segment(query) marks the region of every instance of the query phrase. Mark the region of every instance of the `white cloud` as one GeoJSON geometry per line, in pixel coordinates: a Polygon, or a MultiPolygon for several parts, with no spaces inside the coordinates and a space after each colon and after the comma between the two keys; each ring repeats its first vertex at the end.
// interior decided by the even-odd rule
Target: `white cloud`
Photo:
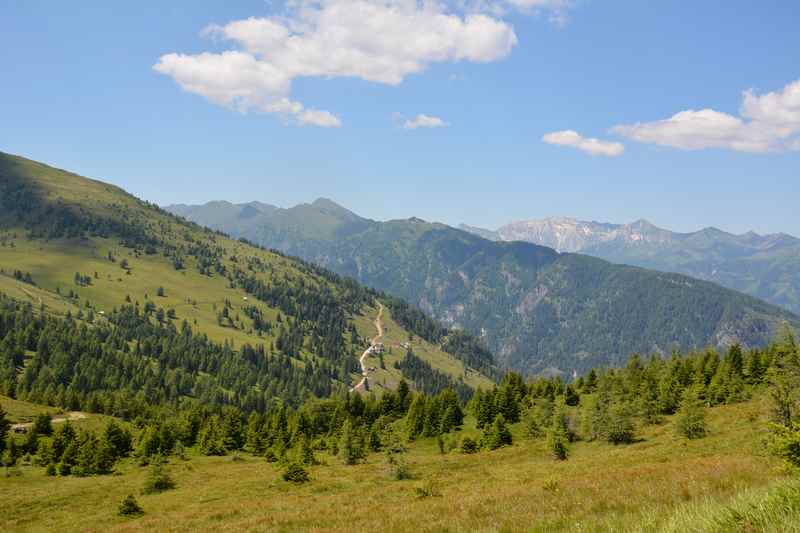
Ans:
{"type": "Polygon", "coordinates": [[[667,119],[657,121],[615,126],[615,132],[637,141],[687,150],[697,150],[711,148],[719,148],[745,152],[761,153],[788,150],[800,150],[800,139],[797,135],[800,131],[800,79],[784,87],[781,91],[768,93],[761,96],[756,95],[753,90],[744,91],[739,117],[710,109],[682,111],[667,119]]]}
{"type": "Polygon", "coordinates": [[[154,69],[173,78],[184,90],[201,95],[214,103],[245,113],[253,111],[281,114],[302,123],[339,126],[340,120],[326,111],[308,110],[290,99],[292,81],[299,77],[352,77],[383,84],[398,85],[409,75],[424,71],[430,64],[465,60],[478,63],[492,62],[506,57],[518,42],[512,26],[499,19],[482,13],[458,14],[447,10],[446,5],[403,0],[315,0],[295,3],[285,17],[253,18],[234,21],[223,26],[211,25],[203,33],[235,44],[238,49],[224,52],[189,55],[173,53],[162,56],[154,69]]]}
{"type": "Polygon", "coordinates": [[[524,13],[535,13],[545,12],[549,14],[550,21],[559,25],[564,25],[568,19],[568,12],[573,6],[573,0],[506,0],[508,5],[524,13]]]}
{"type": "Polygon", "coordinates": [[[621,143],[605,141],[594,138],[586,138],[582,136],[574,130],[564,130],[545,134],[542,139],[545,143],[555,145],[572,147],[592,155],[598,155],[610,157],[615,157],[623,154],[625,148],[621,143]]]}
{"type": "Polygon", "coordinates": [[[403,129],[431,128],[436,128],[445,127],[448,125],[445,121],[438,117],[422,114],[418,114],[414,119],[406,120],[403,125],[403,129]]]}

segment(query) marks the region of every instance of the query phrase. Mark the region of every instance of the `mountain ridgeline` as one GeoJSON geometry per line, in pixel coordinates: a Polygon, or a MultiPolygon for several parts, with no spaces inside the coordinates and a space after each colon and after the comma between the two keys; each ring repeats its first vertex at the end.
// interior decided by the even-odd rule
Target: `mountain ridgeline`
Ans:
{"type": "Polygon", "coordinates": [[[347,391],[363,374],[358,359],[375,333],[372,318],[383,304],[390,309],[385,319],[397,337],[412,340],[404,347],[387,345],[387,353],[369,380],[372,389],[394,389],[405,377],[400,362],[412,357],[419,362],[410,385],[431,395],[450,387],[466,398],[476,386],[491,387],[494,370],[492,354],[461,332],[449,332],[426,316],[406,320],[405,304],[313,264],[259,248],[185,221],[112,186],[18,157],[0,153],[0,338],[0,393],[13,396],[19,392],[42,403],[86,408],[89,403],[96,412],[117,412],[116,408],[199,401],[205,405],[231,405],[260,412],[275,398],[297,406],[308,397],[327,397],[347,391]]]}
{"type": "Polygon", "coordinates": [[[800,239],[783,233],[762,235],[751,232],[737,236],[712,227],[689,233],[678,233],[663,229],[643,220],[624,225],[584,221],[563,217],[513,222],[494,231],[462,225],[462,229],[491,240],[508,241],[522,241],[551,247],[561,252],[577,252],[601,258],[612,262],[684,274],[723,285],[785,308],[796,314],[800,312],[800,239]]]}
{"type": "Polygon", "coordinates": [[[764,346],[783,323],[796,327],[800,322],[793,314],[743,294],[694,278],[614,264],[584,255],[558,253],[554,249],[523,242],[491,241],[462,230],[414,219],[380,222],[362,218],[327,199],[286,209],[255,203],[236,205],[220,201],[202,206],[171,206],[166,209],[196,222],[308,260],[412,303],[447,325],[481,336],[502,365],[532,373],[578,373],[597,366],[621,364],[630,353],[659,353],[741,343],[747,346],[764,346]]]}

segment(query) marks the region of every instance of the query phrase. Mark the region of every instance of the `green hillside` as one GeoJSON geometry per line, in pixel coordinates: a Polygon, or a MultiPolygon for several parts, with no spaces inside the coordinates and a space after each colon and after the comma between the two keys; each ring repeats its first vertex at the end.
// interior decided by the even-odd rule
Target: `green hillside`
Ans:
{"type": "MultiPolygon", "coordinates": [[[[8,531],[158,531],[237,530],[416,531],[796,531],[800,526],[800,485],[796,476],[799,402],[796,394],[784,397],[780,391],[795,390],[800,378],[797,345],[789,336],[764,350],[696,353],[668,360],[631,358],[623,370],[597,370],[567,387],[557,378],[523,382],[519,375],[507,374],[499,388],[479,394],[464,408],[467,414],[460,424],[431,436],[426,422],[418,434],[421,398],[412,394],[405,415],[396,411],[403,395],[387,394],[392,403],[371,399],[355,404],[354,398],[308,403],[297,411],[269,410],[263,426],[258,414],[251,414],[245,427],[224,423],[224,432],[247,434],[237,448],[219,453],[207,450],[208,431],[219,419],[209,414],[202,422],[197,444],[171,448],[165,464],[160,454],[148,455],[148,448],[173,430],[183,435],[192,412],[160,420],[160,428],[105,419],[105,427],[120,427],[134,434],[135,450],[115,461],[112,476],[78,474],[82,459],[79,453],[71,474],[61,473],[67,451],[56,468],[47,462],[67,423],[55,423],[53,437],[40,436],[38,454],[18,457],[0,484],[0,514],[8,531]],[[293,445],[279,458],[260,449],[259,436],[283,438],[283,433],[293,445]],[[131,494],[144,514],[119,515],[119,504],[131,494]],[[170,485],[159,491],[144,490],[157,471],[170,485]],[[792,435],[782,446],[770,428],[788,429],[792,435]],[[299,469],[309,477],[284,479],[285,473],[299,469]],[[362,441],[357,428],[371,426],[372,436],[362,441]],[[350,460],[350,449],[370,450],[350,460]]],[[[14,421],[49,411],[45,407],[0,397],[0,403],[14,421]]],[[[7,445],[22,446],[27,437],[12,436],[7,445]]]]}
{"type": "Polygon", "coordinates": [[[255,214],[245,206],[215,204],[215,218],[207,218],[203,206],[168,208],[195,221],[300,257],[412,302],[444,323],[479,335],[496,355],[501,364],[530,372],[581,373],[596,365],[619,364],[632,352],[668,354],[672,351],[740,343],[749,346],[764,346],[783,322],[800,327],[800,320],[790,312],[714,284],[684,276],[618,265],[583,255],[559,254],[549,248],[521,242],[493,242],[460,230],[415,219],[378,222],[361,218],[325,199],[287,209],[272,208],[255,214]]]}
{"type": "MultiPolygon", "coordinates": [[[[188,328],[205,349],[222,357],[246,347],[265,353],[273,368],[250,368],[259,378],[258,392],[265,400],[274,395],[288,396],[297,401],[309,395],[324,396],[347,389],[361,377],[358,358],[376,332],[368,327],[378,310],[379,294],[317,267],[258,248],[185,222],[114,187],[25,159],[0,153],[0,292],[19,301],[27,301],[55,316],[92,322],[100,329],[131,319],[166,330],[153,333],[159,339],[170,338],[170,332],[188,328]]],[[[441,346],[416,337],[409,347],[450,383],[470,387],[491,385],[491,379],[464,366],[471,354],[442,351],[441,346]]],[[[389,386],[400,381],[403,373],[389,364],[382,379],[389,386]]],[[[240,400],[253,391],[245,387],[235,393],[240,400]]],[[[237,378],[229,380],[241,387],[250,381],[237,378]]],[[[221,385],[220,394],[231,395],[230,387],[221,385]]],[[[407,340],[414,332],[404,330],[400,336],[407,340]]],[[[247,361],[241,371],[260,363],[247,361]]],[[[491,355],[484,365],[491,368],[491,355]]],[[[380,381],[373,390],[382,389],[380,381]]]]}

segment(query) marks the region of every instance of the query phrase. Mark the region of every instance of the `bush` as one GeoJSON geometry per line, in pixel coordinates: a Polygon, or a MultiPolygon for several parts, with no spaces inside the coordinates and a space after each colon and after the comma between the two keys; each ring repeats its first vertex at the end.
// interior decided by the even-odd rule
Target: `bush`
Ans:
{"type": "Polygon", "coordinates": [[[415,493],[417,498],[421,499],[429,497],[440,497],[441,493],[439,489],[437,484],[431,480],[427,480],[424,484],[420,486],[415,488],[415,493]]]}
{"type": "Polygon", "coordinates": [[[462,453],[467,454],[473,454],[478,452],[478,445],[476,441],[469,437],[464,437],[461,442],[460,448],[462,453]]]}
{"type": "Polygon", "coordinates": [[[300,464],[296,463],[291,463],[284,472],[282,476],[285,481],[299,484],[309,482],[310,478],[309,474],[300,464]]]}
{"type": "Polygon", "coordinates": [[[771,452],[780,457],[793,467],[800,468],[800,426],[792,423],[789,427],[776,424],[771,425],[772,432],[771,439],[769,443],[771,452]]]}
{"type": "Polygon", "coordinates": [[[123,516],[139,516],[145,513],[131,493],[121,503],[118,508],[118,515],[123,516]]]}
{"type": "Polygon", "coordinates": [[[152,465],[147,479],[142,492],[145,494],[151,494],[158,493],[173,489],[175,488],[175,484],[168,472],[164,467],[162,460],[155,460],[152,465]]]}
{"type": "Polygon", "coordinates": [[[413,479],[413,475],[407,462],[402,457],[394,455],[389,455],[388,462],[390,469],[390,478],[397,481],[413,479]]]}

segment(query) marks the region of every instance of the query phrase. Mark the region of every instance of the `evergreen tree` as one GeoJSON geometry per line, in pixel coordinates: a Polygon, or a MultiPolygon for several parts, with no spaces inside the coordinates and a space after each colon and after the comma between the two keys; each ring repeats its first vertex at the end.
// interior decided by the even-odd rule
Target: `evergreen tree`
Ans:
{"type": "Polygon", "coordinates": [[[223,443],[226,450],[233,451],[241,450],[244,446],[246,438],[245,433],[244,424],[240,410],[233,407],[226,407],[224,412],[222,428],[223,438],[223,443]]]}
{"type": "Polygon", "coordinates": [[[127,429],[123,429],[115,420],[110,420],[106,426],[103,433],[103,440],[109,445],[114,457],[119,458],[127,457],[132,450],[132,438],[131,434],[127,429]]]}
{"type": "Polygon", "coordinates": [[[503,446],[512,445],[512,435],[506,424],[506,422],[503,414],[499,414],[490,427],[485,429],[481,440],[482,446],[490,450],[494,450],[503,446]]]}
{"type": "Polygon", "coordinates": [[[690,439],[695,439],[704,437],[706,433],[705,408],[699,392],[699,387],[695,386],[686,390],[683,396],[676,418],[676,432],[680,435],[690,439]]]}
{"type": "Polygon", "coordinates": [[[40,413],[35,419],[33,424],[32,431],[36,434],[42,436],[51,436],[53,432],[52,422],[52,418],[49,413],[40,413]]]}
{"type": "Polygon", "coordinates": [[[635,429],[630,406],[624,401],[618,400],[611,408],[609,419],[609,424],[606,430],[606,437],[609,442],[616,445],[621,444],[628,444],[633,442],[635,429]]]}
{"type": "Polygon", "coordinates": [[[338,455],[343,464],[348,465],[354,465],[362,458],[362,450],[360,449],[355,436],[351,422],[347,419],[342,428],[338,449],[338,455]]]}
{"type": "Polygon", "coordinates": [[[425,421],[425,398],[421,395],[416,395],[412,401],[408,410],[405,423],[406,431],[409,439],[413,439],[422,434],[423,432],[425,421]]]}
{"type": "Polygon", "coordinates": [[[209,418],[199,434],[198,441],[201,453],[211,456],[214,455],[220,456],[226,454],[226,449],[223,440],[222,430],[220,426],[219,418],[216,415],[209,418]]]}
{"type": "Polygon", "coordinates": [[[164,460],[159,456],[152,462],[149,473],[142,490],[143,494],[151,494],[163,492],[175,488],[175,484],[164,464],[164,460]]]}
{"type": "Polygon", "coordinates": [[[568,440],[562,424],[555,421],[555,420],[548,433],[548,446],[553,457],[557,460],[566,460],[568,456],[568,440]]]}
{"type": "Polygon", "coordinates": [[[4,451],[6,442],[6,437],[11,426],[10,422],[7,418],[7,414],[0,404],[0,454],[4,451]]]}
{"type": "Polygon", "coordinates": [[[139,516],[145,513],[132,494],[129,494],[118,507],[118,515],[123,516],[139,516]]]}

